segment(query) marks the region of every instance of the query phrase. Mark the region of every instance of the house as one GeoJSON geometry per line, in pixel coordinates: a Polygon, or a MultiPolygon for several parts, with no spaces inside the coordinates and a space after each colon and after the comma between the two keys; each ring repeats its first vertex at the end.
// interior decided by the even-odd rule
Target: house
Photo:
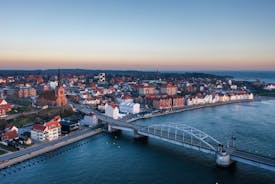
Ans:
{"type": "Polygon", "coordinates": [[[57,139],[61,134],[61,126],[58,121],[51,121],[49,122],[42,124],[44,125],[40,124],[35,124],[32,128],[31,133],[31,137],[33,140],[44,141],[51,141],[57,139]]]}
{"type": "Polygon", "coordinates": [[[21,98],[35,97],[37,93],[35,88],[31,87],[20,87],[18,90],[18,97],[21,98]]]}
{"type": "Polygon", "coordinates": [[[175,96],[177,97],[173,97],[172,100],[172,104],[173,108],[177,108],[185,106],[184,105],[184,98],[179,96],[175,96]]]}
{"type": "Polygon", "coordinates": [[[272,91],[270,90],[275,90],[275,84],[269,84],[265,86],[264,89],[267,90],[272,91]]]}
{"type": "Polygon", "coordinates": [[[79,122],[67,121],[64,120],[60,122],[61,126],[61,132],[64,134],[66,134],[76,130],[80,128],[79,127],[80,123],[79,122]]]}
{"type": "Polygon", "coordinates": [[[155,87],[152,85],[142,85],[138,87],[138,94],[141,96],[151,95],[155,93],[155,87]]]}
{"type": "Polygon", "coordinates": [[[98,120],[96,116],[97,115],[93,115],[89,116],[91,115],[85,115],[83,119],[79,121],[79,125],[84,126],[86,126],[91,127],[98,124],[98,120]]]}
{"type": "Polygon", "coordinates": [[[133,103],[134,100],[131,96],[127,95],[123,95],[119,97],[116,97],[116,102],[119,104],[124,102],[125,103],[133,103]]]}
{"type": "Polygon", "coordinates": [[[4,132],[1,137],[1,139],[2,141],[13,140],[18,138],[18,128],[12,125],[7,125],[5,128],[4,132]]]}
{"type": "Polygon", "coordinates": [[[122,102],[121,104],[120,102],[119,108],[120,112],[134,114],[136,114],[140,112],[140,104],[138,103],[132,103],[122,102]]]}
{"type": "Polygon", "coordinates": [[[170,96],[173,96],[177,94],[177,86],[172,84],[165,84],[161,86],[160,90],[161,94],[166,94],[170,96]]]}
{"type": "Polygon", "coordinates": [[[167,98],[154,98],[153,101],[153,107],[157,109],[167,109],[172,108],[172,98],[165,97],[167,98]]]}
{"type": "Polygon", "coordinates": [[[109,104],[108,104],[105,110],[105,115],[110,117],[114,119],[118,119],[119,117],[119,110],[118,106],[113,103],[109,104]]]}
{"type": "Polygon", "coordinates": [[[2,99],[0,99],[0,117],[3,116],[5,116],[7,112],[11,111],[12,106],[8,103],[7,102],[6,100],[2,99]]]}

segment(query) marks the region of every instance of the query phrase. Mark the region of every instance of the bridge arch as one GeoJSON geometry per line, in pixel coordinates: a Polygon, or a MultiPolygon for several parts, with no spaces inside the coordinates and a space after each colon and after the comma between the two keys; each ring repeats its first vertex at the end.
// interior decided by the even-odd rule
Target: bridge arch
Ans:
{"type": "Polygon", "coordinates": [[[141,126],[138,128],[138,132],[145,135],[150,136],[158,137],[162,139],[166,139],[168,141],[170,140],[176,142],[208,150],[213,152],[217,152],[221,144],[220,142],[211,136],[202,131],[191,126],[185,124],[173,123],[168,123],[164,124],[155,124],[148,126],[141,126]]]}

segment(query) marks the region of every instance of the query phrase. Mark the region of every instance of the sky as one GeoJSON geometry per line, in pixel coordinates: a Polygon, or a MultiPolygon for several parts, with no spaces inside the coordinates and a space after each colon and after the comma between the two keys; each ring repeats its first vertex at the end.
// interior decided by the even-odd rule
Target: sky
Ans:
{"type": "Polygon", "coordinates": [[[160,0],[40,0],[0,0],[0,69],[37,69],[60,68],[109,69],[163,70],[275,70],[275,0],[160,0]]]}

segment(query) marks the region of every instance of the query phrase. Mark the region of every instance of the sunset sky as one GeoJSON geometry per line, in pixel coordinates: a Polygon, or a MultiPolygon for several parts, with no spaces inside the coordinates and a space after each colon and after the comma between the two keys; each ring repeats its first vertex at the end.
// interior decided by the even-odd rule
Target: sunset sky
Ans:
{"type": "Polygon", "coordinates": [[[0,69],[32,69],[65,68],[110,69],[166,70],[275,70],[275,0],[268,0],[177,0],[49,0],[0,0],[0,69]]]}

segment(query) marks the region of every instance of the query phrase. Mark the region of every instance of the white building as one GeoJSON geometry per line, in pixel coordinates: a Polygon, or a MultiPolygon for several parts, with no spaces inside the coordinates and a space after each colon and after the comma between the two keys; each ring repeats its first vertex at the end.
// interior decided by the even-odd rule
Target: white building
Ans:
{"type": "Polygon", "coordinates": [[[104,73],[100,73],[96,76],[94,76],[94,79],[98,79],[99,82],[105,82],[106,78],[106,74],[104,73]]]}
{"type": "Polygon", "coordinates": [[[266,86],[263,88],[266,90],[275,90],[275,84],[270,84],[266,86]]]}
{"type": "Polygon", "coordinates": [[[119,108],[120,112],[134,114],[136,114],[140,112],[140,104],[138,103],[132,103],[122,102],[121,104],[120,102],[119,108]]]}
{"type": "Polygon", "coordinates": [[[79,124],[82,126],[86,126],[90,127],[96,125],[97,125],[98,121],[97,117],[94,115],[90,116],[86,115],[83,119],[79,121],[79,124]]]}
{"type": "Polygon", "coordinates": [[[53,122],[49,122],[42,124],[44,125],[39,124],[35,124],[32,129],[31,132],[31,137],[33,140],[44,141],[50,141],[58,139],[61,134],[61,126],[58,121],[51,121],[53,122]]]}
{"type": "Polygon", "coordinates": [[[229,87],[233,90],[236,90],[237,89],[237,85],[232,85],[229,87]]]}
{"type": "Polygon", "coordinates": [[[110,117],[114,119],[118,119],[119,117],[119,108],[114,104],[108,104],[105,110],[105,115],[110,117]]]}
{"type": "Polygon", "coordinates": [[[127,103],[133,103],[133,101],[134,101],[132,97],[128,96],[122,96],[120,97],[116,97],[116,102],[119,104],[124,102],[127,103]]]}

